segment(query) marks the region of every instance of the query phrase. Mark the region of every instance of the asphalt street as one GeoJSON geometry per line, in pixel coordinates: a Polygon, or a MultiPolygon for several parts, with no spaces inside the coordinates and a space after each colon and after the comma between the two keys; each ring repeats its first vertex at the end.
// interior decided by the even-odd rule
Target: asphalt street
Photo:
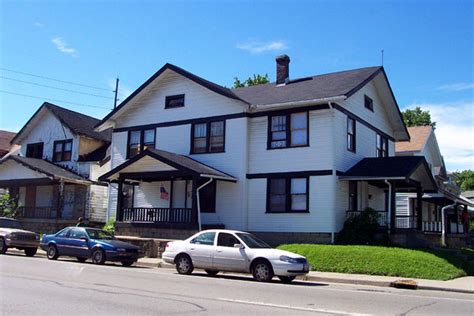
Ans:
{"type": "Polygon", "coordinates": [[[2,315],[145,315],[169,314],[250,315],[292,315],[303,314],[342,315],[362,314],[373,315],[474,315],[474,296],[469,294],[429,291],[419,291],[363,286],[332,284],[321,284],[299,281],[289,284],[283,284],[276,281],[269,283],[259,283],[252,280],[250,276],[230,275],[219,275],[213,279],[198,271],[190,276],[179,275],[172,269],[151,269],[134,267],[128,268],[112,264],[98,266],[88,263],[82,264],[72,260],[51,261],[38,257],[28,258],[20,255],[9,254],[0,256],[0,311],[2,315]]]}

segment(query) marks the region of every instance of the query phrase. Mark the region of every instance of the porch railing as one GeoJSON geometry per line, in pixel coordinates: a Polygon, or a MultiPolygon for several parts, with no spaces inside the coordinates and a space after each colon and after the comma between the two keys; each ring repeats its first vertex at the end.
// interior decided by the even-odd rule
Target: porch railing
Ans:
{"type": "Polygon", "coordinates": [[[422,224],[422,230],[425,232],[441,232],[442,230],[442,228],[441,221],[423,221],[422,224]]]}
{"type": "Polygon", "coordinates": [[[18,207],[18,209],[17,216],[25,218],[56,218],[57,216],[57,209],[53,207],[30,207],[20,206],[22,207],[18,207]]]}
{"type": "Polygon", "coordinates": [[[406,215],[396,215],[395,220],[395,228],[402,229],[416,229],[417,227],[417,218],[416,216],[406,215]]]}
{"type": "Polygon", "coordinates": [[[192,210],[189,208],[123,208],[123,214],[122,221],[127,222],[141,222],[164,223],[185,223],[187,224],[192,223],[192,210]]]}

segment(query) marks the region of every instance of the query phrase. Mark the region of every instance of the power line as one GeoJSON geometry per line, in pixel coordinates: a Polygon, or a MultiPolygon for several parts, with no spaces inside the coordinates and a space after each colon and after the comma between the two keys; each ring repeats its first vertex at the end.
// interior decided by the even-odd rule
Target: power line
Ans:
{"type": "Polygon", "coordinates": [[[111,92],[111,90],[109,89],[102,88],[84,84],[69,81],[61,80],[49,77],[38,75],[33,74],[25,72],[18,71],[6,68],[0,67],[0,69],[6,71],[24,75],[29,76],[45,79],[68,84],[80,86],[89,88],[111,92]]]}
{"type": "Polygon", "coordinates": [[[78,91],[74,90],[66,89],[37,83],[34,82],[21,80],[0,75],[0,79],[1,78],[12,81],[28,84],[43,87],[60,90],[63,91],[85,95],[107,99],[113,99],[112,97],[108,97],[100,95],[83,92],[78,91]]]}
{"type": "Polygon", "coordinates": [[[17,93],[3,90],[0,90],[0,93],[4,93],[7,94],[20,96],[32,98],[37,99],[50,101],[55,102],[65,103],[74,105],[90,107],[95,108],[111,110],[110,108],[99,106],[92,105],[86,104],[78,103],[62,100],[56,99],[46,98],[35,96],[24,94],[17,93]]]}

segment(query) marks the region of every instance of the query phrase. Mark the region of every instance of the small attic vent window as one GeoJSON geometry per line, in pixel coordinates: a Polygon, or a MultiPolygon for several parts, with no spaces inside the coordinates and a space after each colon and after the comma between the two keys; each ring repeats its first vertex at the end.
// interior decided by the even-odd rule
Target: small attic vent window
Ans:
{"type": "Polygon", "coordinates": [[[365,103],[365,108],[366,108],[373,112],[374,111],[373,104],[373,100],[369,97],[366,95],[364,95],[365,103]]]}
{"type": "Polygon", "coordinates": [[[184,107],[184,105],[185,95],[183,94],[180,95],[166,96],[165,103],[165,109],[172,108],[180,107],[184,107]]]}

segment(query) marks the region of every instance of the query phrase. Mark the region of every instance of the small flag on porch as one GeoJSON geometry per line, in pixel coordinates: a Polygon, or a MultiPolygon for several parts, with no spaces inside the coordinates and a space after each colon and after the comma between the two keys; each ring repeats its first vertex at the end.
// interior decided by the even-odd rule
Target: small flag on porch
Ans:
{"type": "Polygon", "coordinates": [[[169,194],[163,186],[161,186],[160,189],[160,199],[167,200],[169,200],[169,194]]]}

